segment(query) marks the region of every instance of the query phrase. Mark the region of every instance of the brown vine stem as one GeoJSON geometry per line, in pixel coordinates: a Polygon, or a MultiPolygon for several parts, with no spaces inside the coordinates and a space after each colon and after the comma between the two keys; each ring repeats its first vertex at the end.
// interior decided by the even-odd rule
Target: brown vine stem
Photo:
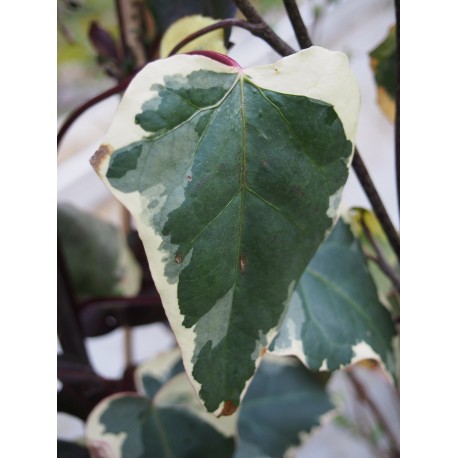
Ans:
{"type": "Polygon", "coordinates": [[[391,456],[396,457],[400,457],[400,452],[398,442],[385,418],[380,411],[378,407],[368,394],[364,386],[353,372],[351,368],[348,368],[346,373],[355,390],[355,391],[359,398],[367,404],[371,410],[375,418],[383,430],[390,443],[391,456]]]}
{"type": "Polygon", "coordinates": [[[388,276],[398,292],[399,292],[400,288],[400,284],[399,280],[391,268],[386,262],[383,258],[379,258],[379,257],[368,254],[365,254],[366,258],[367,258],[376,264],[377,264],[380,269],[388,276]]]}
{"type": "Polygon", "coordinates": [[[298,42],[301,48],[304,49],[311,47],[313,44],[310,37],[306,26],[302,19],[300,12],[295,0],[283,0],[284,5],[295,33],[298,42]]]}
{"type": "Polygon", "coordinates": [[[98,103],[108,98],[125,90],[132,79],[136,75],[133,75],[125,79],[115,86],[101,93],[95,97],[89,100],[75,109],[66,119],[59,130],[57,136],[57,146],[59,146],[64,136],[68,130],[79,117],[87,110],[98,103]]]}
{"type": "Polygon", "coordinates": [[[122,54],[124,60],[128,54],[127,38],[126,33],[126,28],[125,24],[122,4],[122,0],[115,0],[117,18],[120,35],[122,54]]]}
{"type": "Polygon", "coordinates": [[[398,259],[400,258],[400,242],[399,235],[394,226],[377,191],[357,148],[355,148],[354,157],[352,162],[352,166],[363,189],[386,235],[398,259]]]}
{"type": "Polygon", "coordinates": [[[142,2],[137,0],[119,0],[121,5],[121,13],[123,17],[124,33],[127,47],[130,55],[133,59],[135,63],[135,67],[143,67],[147,61],[143,40],[141,36],[142,30],[141,10],[142,6],[142,2]]]}
{"type": "Polygon", "coordinates": [[[294,53],[296,51],[291,47],[275,33],[272,29],[257,12],[248,0],[234,0],[235,4],[238,8],[245,16],[248,21],[253,24],[257,24],[261,27],[258,33],[251,32],[260,38],[264,39],[270,46],[282,56],[286,56],[294,53]]]}
{"type": "MultiPolygon", "coordinates": [[[[400,242],[399,235],[394,226],[378,193],[357,148],[355,150],[352,166],[363,189],[379,221],[382,226],[393,249],[399,260],[400,254],[400,242]]],[[[258,24],[262,22],[278,40],[281,40],[263,20],[248,0],[234,0],[235,4],[250,22],[258,24]]],[[[307,29],[299,13],[293,17],[296,25],[293,25],[298,41],[303,39],[297,34],[296,29],[307,29]]],[[[294,53],[291,47],[289,52],[281,54],[285,56],[294,53]]],[[[294,0],[291,1],[283,0],[289,3],[295,3],[294,0]]],[[[295,9],[298,9],[296,4],[295,9]]]]}

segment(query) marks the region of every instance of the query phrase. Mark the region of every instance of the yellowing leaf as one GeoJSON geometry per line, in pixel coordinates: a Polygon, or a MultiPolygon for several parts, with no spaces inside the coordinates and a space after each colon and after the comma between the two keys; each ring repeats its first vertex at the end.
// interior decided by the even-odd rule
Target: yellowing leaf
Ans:
{"type": "Polygon", "coordinates": [[[381,110],[388,119],[394,124],[395,118],[396,104],[384,88],[379,86],[377,89],[377,101],[381,110]]]}
{"type": "MultiPolygon", "coordinates": [[[[211,18],[198,15],[192,15],[180,19],[172,24],[165,33],[162,39],[160,49],[160,58],[167,57],[176,45],[189,35],[203,28],[218,22],[211,18]]],[[[225,54],[228,52],[224,45],[224,33],[223,29],[218,29],[195,39],[180,49],[179,53],[185,53],[198,50],[210,50],[225,54]]]]}

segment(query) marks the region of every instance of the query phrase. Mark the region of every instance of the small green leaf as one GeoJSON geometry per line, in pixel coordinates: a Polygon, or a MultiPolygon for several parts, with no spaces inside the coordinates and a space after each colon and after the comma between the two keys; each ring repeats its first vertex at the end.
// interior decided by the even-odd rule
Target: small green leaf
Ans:
{"type": "Polygon", "coordinates": [[[394,375],[396,371],[392,343],[396,334],[394,324],[388,311],[380,302],[359,243],[346,223],[341,219],[308,266],[296,288],[281,330],[272,347],[275,354],[296,354],[307,367],[313,370],[321,369],[334,370],[344,365],[371,357],[382,361],[388,371],[394,375]]]}
{"type": "Polygon", "coordinates": [[[132,213],[144,244],[155,283],[182,351],[185,368],[196,390],[210,412],[230,414],[235,411],[260,359],[277,332],[283,315],[296,283],[333,223],[352,155],[359,105],[359,92],[345,56],[315,46],[270,65],[245,69],[228,66],[202,56],[179,55],[150,64],[139,73],[127,90],[103,145],[90,161],[109,189],[132,213]]]}
{"type": "Polygon", "coordinates": [[[69,204],[59,204],[57,213],[58,225],[58,235],[74,290],[79,299],[84,299],[105,296],[133,296],[137,294],[141,285],[141,269],[128,247],[126,240],[121,231],[114,226],[88,213],[84,212],[69,204]]]}
{"type": "Polygon", "coordinates": [[[239,441],[235,457],[244,458],[268,457],[275,458],[284,456],[288,449],[299,446],[305,434],[322,422],[324,415],[335,409],[325,389],[325,382],[308,370],[295,358],[270,356],[264,359],[242,403],[238,423],[239,441]]]}
{"type": "Polygon", "coordinates": [[[232,438],[225,437],[208,424],[187,410],[171,406],[167,407],[156,406],[147,398],[133,394],[116,394],[105,399],[97,405],[88,418],[87,427],[87,435],[89,444],[93,447],[102,444],[109,456],[135,458],[163,457],[168,458],[185,458],[194,457],[198,458],[231,457],[234,449],[234,442],[232,438]]]}
{"type": "Polygon", "coordinates": [[[381,108],[385,115],[393,122],[395,116],[396,86],[398,67],[396,35],[396,25],[391,27],[385,40],[370,53],[371,60],[371,64],[378,87],[378,101],[381,108]]]}

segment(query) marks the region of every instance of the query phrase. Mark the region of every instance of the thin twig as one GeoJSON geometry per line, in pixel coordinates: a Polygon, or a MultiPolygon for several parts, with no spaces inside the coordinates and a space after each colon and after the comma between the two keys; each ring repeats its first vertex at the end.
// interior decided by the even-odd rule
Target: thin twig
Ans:
{"type": "Polygon", "coordinates": [[[400,457],[400,452],[397,439],[392,432],[386,420],[380,411],[378,407],[371,398],[368,394],[364,386],[358,379],[351,369],[347,369],[346,373],[354,388],[359,398],[363,401],[368,405],[377,421],[382,428],[384,432],[390,443],[391,452],[394,457],[400,457]]]}
{"type": "Polygon", "coordinates": [[[370,202],[373,209],[397,257],[400,258],[400,241],[399,236],[389,216],[377,191],[365,165],[356,147],[352,164],[354,170],[360,183],[364,190],[367,197],[370,202]]]}
{"type": "Polygon", "coordinates": [[[310,37],[306,26],[302,19],[299,9],[295,0],[283,0],[285,8],[289,17],[291,23],[293,27],[297,40],[301,48],[304,49],[311,47],[313,44],[310,37]]]}
{"type": "Polygon", "coordinates": [[[252,33],[265,41],[277,52],[282,56],[286,56],[295,53],[295,50],[291,47],[275,33],[272,29],[257,12],[248,0],[234,0],[234,2],[238,8],[245,16],[250,23],[259,25],[260,27],[258,31],[252,33]]]}
{"type": "MultiPolygon", "coordinates": [[[[133,364],[133,341],[132,328],[129,326],[123,326],[124,342],[124,354],[125,368],[131,367],[133,364]]],[[[131,223],[131,217],[129,212],[125,206],[119,203],[121,215],[121,226],[123,234],[126,240],[130,231],[131,223]]]]}
{"type": "Polygon", "coordinates": [[[169,56],[176,54],[179,50],[194,40],[206,34],[218,29],[235,26],[243,28],[253,33],[263,26],[253,24],[245,20],[240,19],[228,18],[230,19],[225,19],[205,27],[189,35],[175,46],[169,54],[169,56]]]}
{"type": "Polygon", "coordinates": [[[381,258],[365,253],[366,258],[367,258],[376,264],[377,264],[380,269],[389,277],[398,292],[400,289],[400,283],[399,279],[396,275],[391,267],[386,262],[383,258],[381,258]]]}
{"type": "Polygon", "coordinates": [[[66,119],[59,130],[57,137],[57,146],[59,146],[62,139],[68,130],[79,117],[88,109],[100,102],[108,98],[125,90],[135,74],[125,79],[115,86],[105,91],[76,108],[66,119]]]}
{"type": "Polygon", "coordinates": [[[122,5],[121,12],[123,16],[125,31],[125,39],[129,52],[135,63],[135,67],[143,67],[147,62],[147,58],[141,34],[142,33],[141,10],[141,2],[134,0],[120,0],[122,5]]]}
{"type": "Polygon", "coordinates": [[[120,35],[121,42],[122,54],[123,59],[125,59],[128,54],[127,36],[124,18],[124,15],[122,9],[122,0],[115,0],[116,10],[120,35]]]}

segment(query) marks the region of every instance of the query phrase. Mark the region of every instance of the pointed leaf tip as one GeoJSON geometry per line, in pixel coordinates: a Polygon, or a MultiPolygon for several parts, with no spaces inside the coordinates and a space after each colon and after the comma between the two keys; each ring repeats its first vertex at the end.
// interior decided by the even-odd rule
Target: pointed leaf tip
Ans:
{"type": "Polygon", "coordinates": [[[230,416],[234,414],[237,411],[238,407],[235,403],[230,400],[228,400],[224,402],[224,404],[223,408],[219,416],[217,417],[226,416],[230,416]]]}

